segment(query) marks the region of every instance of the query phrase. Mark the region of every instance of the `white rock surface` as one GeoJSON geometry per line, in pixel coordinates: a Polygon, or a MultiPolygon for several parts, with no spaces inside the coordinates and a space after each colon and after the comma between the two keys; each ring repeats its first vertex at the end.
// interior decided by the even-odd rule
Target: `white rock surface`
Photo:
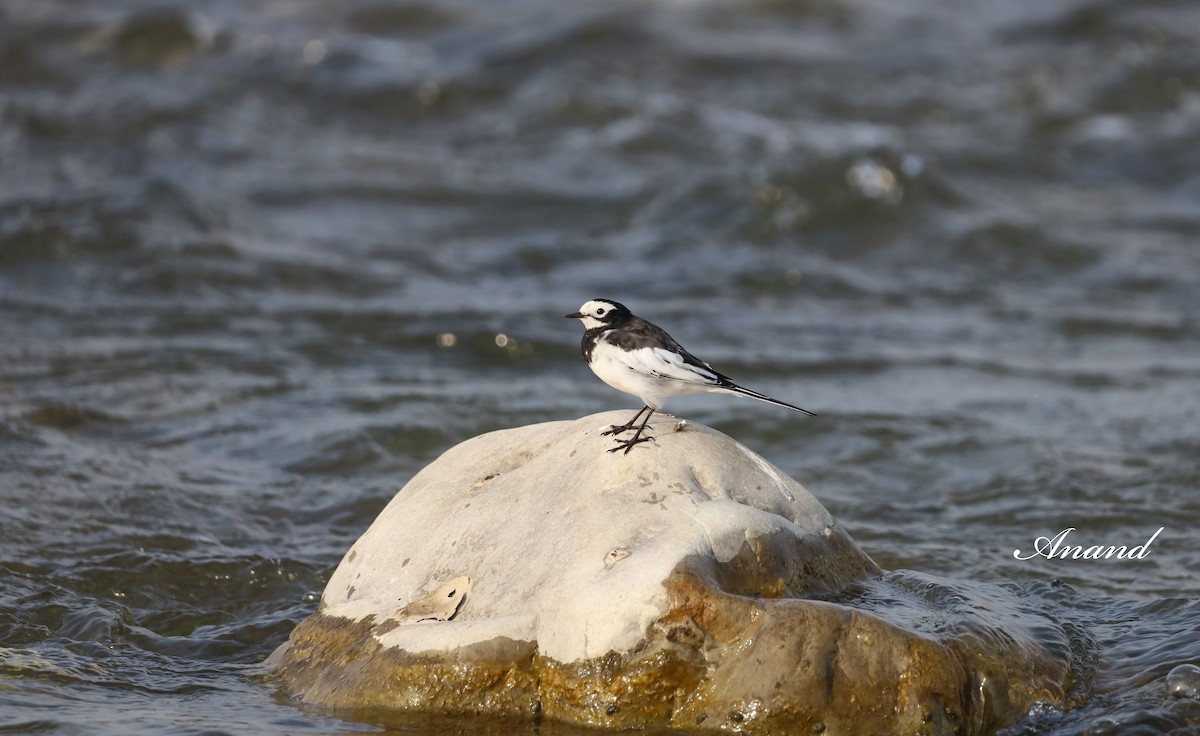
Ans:
{"type": "Polygon", "coordinates": [[[628,455],[607,452],[614,440],[599,433],[628,419],[628,410],[490,433],[457,445],[417,475],[401,490],[345,556],[323,594],[321,614],[357,620],[373,614],[377,623],[389,619],[401,624],[376,635],[381,644],[410,652],[449,651],[499,637],[535,642],[540,653],[565,663],[632,649],[669,607],[663,581],[691,554],[727,563],[752,538],[780,532],[815,541],[835,535],[835,520],[808,491],[748,449],[707,427],[688,424],[679,432],[675,418],[658,414],[652,425],[657,441],[636,446],[628,455]],[[405,607],[466,576],[471,590],[450,621],[403,623],[405,607]]]}

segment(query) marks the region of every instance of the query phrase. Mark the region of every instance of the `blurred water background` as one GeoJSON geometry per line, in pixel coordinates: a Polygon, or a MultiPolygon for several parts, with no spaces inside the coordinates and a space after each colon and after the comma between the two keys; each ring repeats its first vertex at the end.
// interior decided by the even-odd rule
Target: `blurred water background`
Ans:
{"type": "MultiPolygon", "coordinates": [[[[262,679],[258,664],[308,612],[341,555],[406,479],[452,444],[488,430],[638,405],[595,380],[578,355],[579,325],[561,318],[594,295],[620,299],[741,383],[820,412],[816,420],[723,396],[681,399],[669,408],[735,436],[808,486],[880,564],[1008,590],[1074,630],[1079,682],[1070,708],[1037,707],[1011,734],[1196,733],[1200,704],[1166,674],[1200,655],[1200,4],[1190,1],[713,0],[564,3],[553,0],[175,1],[3,0],[0,20],[0,732],[67,734],[329,733],[375,731],[373,718],[298,708],[262,679]],[[1137,561],[1015,561],[1011,552],[1070,526],[1081,544],[1139,544],[1165,526],[1148,557],[1137,561]]],[[[537,728],[500,723],[495,733],[526,733],[537,728]]],[[[448,732],[435,718],[409,732],[448,732]]]]}

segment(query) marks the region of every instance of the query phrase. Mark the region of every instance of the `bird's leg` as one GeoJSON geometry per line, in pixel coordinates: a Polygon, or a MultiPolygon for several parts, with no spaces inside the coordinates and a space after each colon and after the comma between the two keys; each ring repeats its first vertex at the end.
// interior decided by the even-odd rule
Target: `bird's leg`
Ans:
{"type": "Polygon", "coordinates": [[[627,440],[618,441],[617,446],[609,450],[609,452],[615,452],[623,449],[626,455],[633,446],[639,443],[655,440],[653,436],[642,436],[654,411],[647,406],[649,412],[631,439],[627,440]]]}
{"type": "Polygon", "coordinates": [[[624,425],[611,425],[610,430],[600,433],[605,436],[610,435],[618,435],[633,428],[644,411],[650,410],[650,406],[644,406],[629,422],[624,425]]]}

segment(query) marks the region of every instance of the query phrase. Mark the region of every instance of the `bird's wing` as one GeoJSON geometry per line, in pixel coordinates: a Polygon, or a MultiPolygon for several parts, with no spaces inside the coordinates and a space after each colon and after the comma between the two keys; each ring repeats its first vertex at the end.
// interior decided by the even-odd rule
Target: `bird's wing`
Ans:
{"type": "Polygon", "coordinates": [[[655,377],[696,384],[713,386],[721,384],[719,374],[698,361],[688,361],[683,354],[659,347],[647,347],[621,353],[619,359],[634,371],[655,377]]]}
{"type": "Polygon", "coordinates": [[[711,368],[708,364],[692,355],[667,333],[659,327],[634,316],[621,331],[611,331],[605,334],[605,339],[612,344],[623,348],[620,359],[632,370],[657,377],[702,385],[713,385],[722,386],[731,382],[727,377],[711,368]]]}
{"type": "Polygon", "coordinates": [[[660,361],[659,370],[653,373],[662,377],[693,383],[708,385],[720,385],[723,381],[723,376],[714,370],[706,363],[697,359],[685,350],[679,353],[661,349],[654,349],[660,361]],[[663,368],[664,363],[667,367],[663,368]]]}

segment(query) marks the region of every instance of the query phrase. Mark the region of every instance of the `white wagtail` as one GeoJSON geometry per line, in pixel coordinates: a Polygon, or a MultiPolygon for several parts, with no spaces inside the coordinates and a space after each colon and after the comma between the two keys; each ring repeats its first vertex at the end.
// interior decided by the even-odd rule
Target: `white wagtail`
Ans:
{"type": "Polygon", "coordinates": [[[599,378],[612,387],[640,398],[646,404],[626,425],[614,425],[603,435],[619,435],[633,428],[644,412],[648,412],[631,440],[620,440],[609,452],[624,449],[626,455],[634,445],[654,439],[642,436],[651,417],[669,397],[710,392],[738,394],[814,416],[814,413],[737,385],[733,381],[690,353],[661,328],[634,315],[622,304],[606,299],[594,299],[584,304],[579,311],[564,317],[582,320],[585,330],[582,340],[582,352],[590,368],[599,378]]]}

